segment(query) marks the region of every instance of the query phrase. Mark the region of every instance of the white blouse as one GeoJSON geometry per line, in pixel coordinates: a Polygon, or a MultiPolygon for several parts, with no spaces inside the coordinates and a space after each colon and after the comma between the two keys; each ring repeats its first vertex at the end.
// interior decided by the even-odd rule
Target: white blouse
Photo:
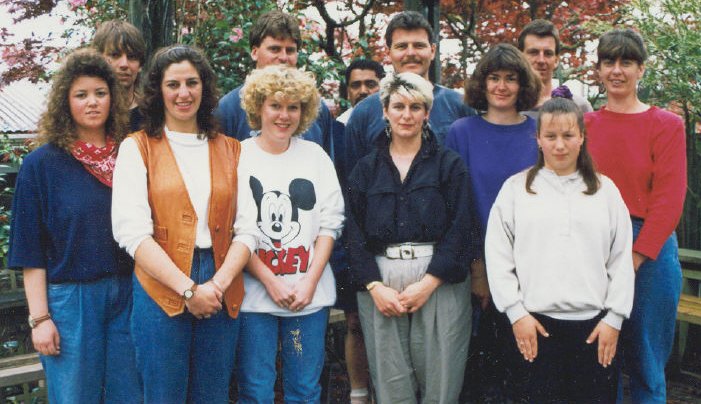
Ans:
{"type": "MultiPolygon", "coordinates": [[[[133,257],[138,247],[143,240],[153,235],[152,213],[148,201],[147,170],[135,140],[128,137],[120,146],[113,177],[112,214],[112,223],[115,240],[133,257]]],[[[197,224],[195,245],[200,248],[210,248],[212,244],[208,223],[208,215],[211,186],[208,139],[199,139],[196,134],[170,131],[166,128],[165,133],[198,219],[197,224]]],[[[243,242],[252,253],[257,245],[258,233],[255,221],[257,212],[254,204],[250,202],[250,189],[239,182],[236,219],[234,225],[235,236],[233,240],[243,242]]]]}

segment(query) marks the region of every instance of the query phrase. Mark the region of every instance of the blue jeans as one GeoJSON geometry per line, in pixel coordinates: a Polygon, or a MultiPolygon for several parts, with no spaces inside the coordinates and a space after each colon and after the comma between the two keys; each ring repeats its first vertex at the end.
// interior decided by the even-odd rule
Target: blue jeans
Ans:
{"type": "MultiPolygon", "coordinates": [[[[144,385],[144,402],[149,403],[227,403],[229,396],[229,385],[235,361],[235,348],[238,335],[238,320],[232,319],[224,309],[208,319],[198,320],[188,312],[170,318],[147,294],[135,277],[134,282],[134,308],[132,316],[132,332],[136,349],[136,361],[144,385]]],[[[194,251],[191,273],[191,279],[198,284],[208,281],[215,273],[211,248],[194,251]]]]}
{"type": "Polygon", "coordinates": [[[59,332],[61,353],[56,356],[40,356],[45,371],[48,388],[48,398],[50,403],[140,403],[142,395],[134,360],[134,349],[129,332],[129,319],[132,309],[131,297],[132,293],[131,278],[113,276],[90,282],[48,284],[48,305],[53,321],[59,332]]]}
{"type": "Polygon", "coordinates": [[[321,392],[320,379],[324,362],[325,344],[325,333],[328,320],[329,308],[324,308],[312,314],[290,317],[282,317],[264,313],[240,313],[241,332],[238,350],[239,403],[269,404],[274,402],[274,386],[276,378],[276,358],[279,340],[281,345],[284,397],[285,403],[320,403],[321,392]]]}
{"type": "MultiPolygon", "coordinates": [[[[673,346],[677,306],[680,296],[682,279],[676,234],[673,233],[665,243],[656,260],[647,260],[641,265],[636,274],[634,303],[630,319],[624,322],[621,335],[621,343],[625,370],[630,376],[630,386],[633,403],[666,403],[665,367],[673,346]]],[[[633,219],[633,231],[636,239],[643,224],[642,220],[633,219]]],[[[619,392],[619,402],[623,396],[619,392]]]]}

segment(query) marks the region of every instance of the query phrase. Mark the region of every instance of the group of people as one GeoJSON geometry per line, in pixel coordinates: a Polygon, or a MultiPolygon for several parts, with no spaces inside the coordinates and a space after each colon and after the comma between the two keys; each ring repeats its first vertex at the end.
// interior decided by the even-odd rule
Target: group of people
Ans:
{"type": "Polygon", "coordinates": [[[503,43],[490,48],[466,83],[465,96],[427,80],[436,48],[433,30],[421,13],[403,12],[393,16],[384,35],[394,73],[369,60],[355,60],[346,71],[343,91],[352,108],[335,122],[320,97],[314,77],[296,68],[301,39],[298,20],[276,9],[259,17],[250,29],[251,56],[256,66],[242,85],[219,99],[214,71],[201,51],[180,43],[156,51],[143,73],[145,46],[137,28],[117,20],[99,26],[91,48],[69,53],[56,76],[39,127],[38,147],[25,158],[16,182],[9,265],[23,270],[34,346],[41,355],[52,403],[134,402],[163,403],[226,403],[233,374],[240,403],[273,403],[277,373],[281,372],[285,402],[320,402],[326,328],[331,306],[343,309],[347,319],[346,356],[353,403],[459,403],[472,336],[496,335],[510,382],[509,399],[531,402],[614,402],[621,399],[619,376],[622,361],[630,377],[634,402],[665,402],[664,366],[671,350],[681,279],[674,229],[680,218],[686,189],[685,135],[681,118],[637,99],[637,84],[644,72],[647,54],[642,38],[631,29],[610,31],[599,39],[596,69],[609,101],[598,111],[564,87],[551,88],[560,49],[559,35],[551,22],[536,19],[524,28],[517,47],[503,43]],[[490,329],[483,318],[498,308],[496,329],[490,329]]]}

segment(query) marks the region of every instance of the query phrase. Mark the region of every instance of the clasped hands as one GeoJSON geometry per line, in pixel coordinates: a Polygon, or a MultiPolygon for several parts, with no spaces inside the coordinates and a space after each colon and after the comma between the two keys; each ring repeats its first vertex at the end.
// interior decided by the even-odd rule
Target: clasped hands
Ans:
{"type": "Polygon", "coordinates": [[[198,286],[194,294],[190,299],[185,301],[185,304],[189,312],[198,319],[208,319],[223,309],[223,303],[224,292],[213,279],[198,286]]]}
{"type": "Polygon", "coordinates": [[[305,275],[300,278],[293,286],[286,283],[281,279],[277,277],[270,279],[265,285],[267,292],[276,305],[282,308],[286,308],[291,311],[295,312],[303,310],[306,306],[310,304],[314,296],[316,288],[316,283],[309,277],[305,275]]]}
{"type": "Polygon", "coordinates": [[[383,285],[378,285],[369,292],[378,310],[384,315],[388,317],[399,316],[409,313],[413,313],[419,310],[426,302],[430,297],[433,292],[442,282],[439,278],[427,273],[420,281],[410,284],[401,293],[390,287],[383,285]]]}

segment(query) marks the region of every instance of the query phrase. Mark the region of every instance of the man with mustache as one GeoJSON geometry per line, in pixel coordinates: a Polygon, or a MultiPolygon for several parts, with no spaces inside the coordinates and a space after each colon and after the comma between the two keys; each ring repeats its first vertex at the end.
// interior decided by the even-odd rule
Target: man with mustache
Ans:
{"type": "Polygon", "coordinates": [[[137,89],[137,80],[142,67],[145,62],[146,45],[141,32],[133,25],[125,21],[117,20],[104,21],[97,29],[92,39],[92,47],[102,54],[114,70],[117,79],[125,91],[130,110],[130,131],[139,131],[142,117],[137,107],[139,96],[137,89]]]}
{"type": "MultiPolygon", "coordinates": [[[[536,119],[538,115],[538,112],[543,103],[550,99],[553,88],[553,74],[559,63],[559,56],[561,48],[561,44],[558,30],[551,21],[540,19],[535,19],[525,26],[518,39],[518,47],[529,62],[534,72],[541,78],[542,84],[541,94],[536,107],[524,113],[536,119]]],[[[593,108],[587,99],[577,95],[573,95],[573,100],[583,113],[592,112],[593,108]]]]}
{"type": "MultiPolygon", "coordinates": [[[[413,11],[404,11],[394,16],[388,25],[385,34],[386,45],[389,49],[389,57],[396,73],[413,72],[427,79],[431,61],[435,58],[436,47],[432,27],[420,13],[413,11]]],[[[382,115],[382,105],[378,94],[373,94],[356,105],[346,125],[345,132],[346,171],[350,173],[358,160],[373,148],[373,141],[384,129],[385,125],[382,115]]],[[[455,91],[434,83],[433,95],[434,99],[429,119],[429,123],[441,145],[450,126],[454,121],[462,117],[475,115],[475,111],[463,103],[461,95],[455,91]]]]}

